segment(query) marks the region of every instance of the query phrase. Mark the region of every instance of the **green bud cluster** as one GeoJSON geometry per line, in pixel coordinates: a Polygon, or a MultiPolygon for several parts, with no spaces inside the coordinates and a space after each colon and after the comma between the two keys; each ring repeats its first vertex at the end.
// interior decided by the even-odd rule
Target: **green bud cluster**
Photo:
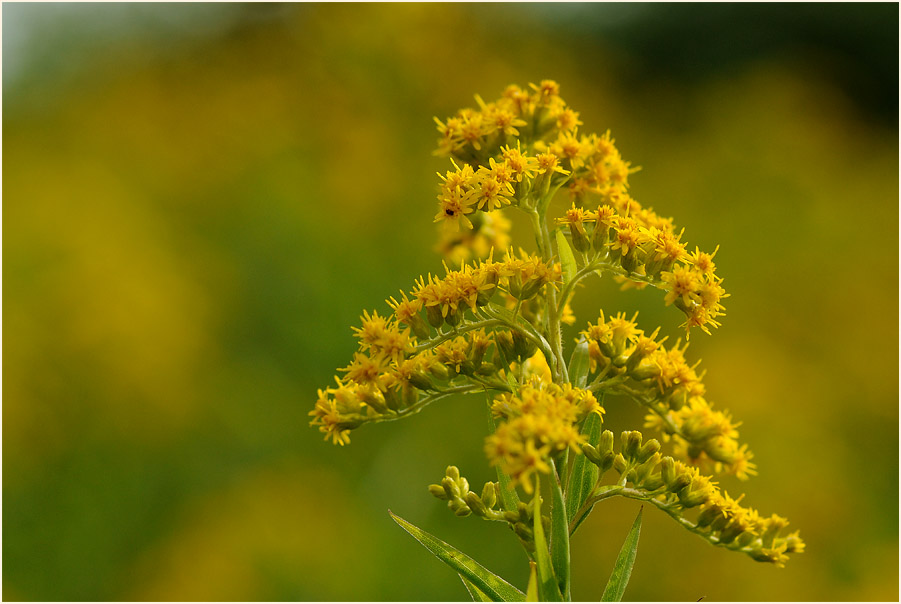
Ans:
{"type": "MultiPolygon", "coordinates": [[[[467,479],[461,475],[457,466],[448,466],[444,477],[439,484],[430,484],[427,489],[434,497],[448,502],[448,506],[456,516],[463,517],[473,515],[481,517],[487,520],[504,521],[517,536],[527,551],[533,552],[535,547],[533,530],[534,508],[534,499],[528,504],[520,502],[514,511],[496,509],[499,499],[499,485],[494,482],[485,482],[481,494],[469,490],[470,485],[467,479]]],[[[542,519],[545,530],[550,532],[550,518],[543,514],[542,519]]]]}
{"type": "Polygon", "coordinates": [[[430,493],[437,498],[448,502],[448,507],[458,516],[464,517],[471,514],[493,520],[501,520],[501,513],[494,509],[497,502],[497,483],[489,482],[485,483],[481,495],[469,490],[469,481],[460,475],[459,469],[455,466],[448,466],[446,473],[440,484],[431,484],[428,488],[430,493]]]}

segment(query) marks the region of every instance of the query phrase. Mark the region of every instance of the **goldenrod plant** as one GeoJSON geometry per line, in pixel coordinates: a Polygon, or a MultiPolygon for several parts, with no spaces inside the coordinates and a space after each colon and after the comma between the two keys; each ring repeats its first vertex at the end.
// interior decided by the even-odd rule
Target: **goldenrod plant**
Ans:
{"type": "MultiPolygon", "coordinates": [[[[365,424],[402,419],[450,396],[473,394],[487,397],[489,434],[484,442],[487,459],[497,470],[497,480],[474,490],[453,464],[429,491],[459,517],[474,516],[507,526],[523,547],[532,567],[529,583],[523,592],[448,544],[392,514],[395,521],[459,574],[474,600],[571,600],[569,540],[597,504],[614,497],[633,498],[661,511],[710,544],[780,566],[805,547],[797,532],[786,533],[787,520],[777,515],[764,516],[718,488],[717,475],[732,475],[744,481],[757,473],[752,454],[739,439],[738,422],[708,400],[701,371],[686,357],[690,332],[719,328],[727,295],[714,262],[716,252],[690,251],[673,222],[629,196],[629,177],[638,170],[622,158],[610,134],[580,134],[580,115],[565,104],[554,81],[522,88],[511,84],[496,101],[465,109],[443,121],[435,119],[441,136],[436,154],[450,157],[450,169],[440,176],[436,221],[444,225],[439,248],[445,256],[445,275],[420,277],[410,291],[388,299],[389,312],[365,312],[355,333],[360,346],[333,386],[319,391],[311,423],[336,445],[348,445],[351,432],[365,424]],[[585,280],[594,276],[615,278],[625,288],[655,288],[663,291],[663,301],[684,313],[685,338],[672,342],[639,328],[636,315],[598,313],[571,342],[563,339],[561,325],[576,323],[569,303],[585,280]],[[605,431],[603,401],[609,394],[631,399],[648,413],[642,430],[605,431]],[[537,243],[535,253],[510,248],[509,208],[527,214],[537,243]],[[558,195],[568,194],[570,208],[559,216],[548,216],[549,203],[558,195]]],[[[621,550],[604,593],[604,600],[621,599],[635,558],[641,522],[640,511],[621,550]]]]}

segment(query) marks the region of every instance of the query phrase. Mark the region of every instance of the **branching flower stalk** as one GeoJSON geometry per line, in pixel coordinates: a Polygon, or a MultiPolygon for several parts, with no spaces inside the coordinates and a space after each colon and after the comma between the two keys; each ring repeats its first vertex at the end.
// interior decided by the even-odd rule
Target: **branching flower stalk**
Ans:
{"type": "MultiPolygon", "coordinates": [[[[388,300],[391,313],[365,312],[354,332],[360,347],[333,386],[319,391],[311,423],[335,444],[348,445],[350,432],[365,424],[401,419],[451,395],[487,394],[492,430],[484,448],[499,477],[476,493],[454,465],[429,490],[459,516],[473,515],[509,526],[533,564],[531,586],[523,593],[438,539],[395,517],[404,528],[459,572],[473,598],[569,600],[569,540],[595,506],[612,497],[634,498],[660,510],[709,543],[781,566],[805,546],[797,532],[786,533],[787,520],[775,514],[765,517],[719,488],[715,477],[729,474],[745,480],[757,473],[752,454],[739,440],[738,422],[708,401],[701,371],[685,357],[691,330],[709,333],[720,325],[726,293],[713,259],[717,252],[689,251],[672,221],[629,196],[629,177],[638,170],[622,159],[610,134],[579,134],[580,115],[565,104],[554,81],[507,88],[498,100],[466,109],[437,124],[441,136],[436,154],[450,157],[451,169],[440,175],[436,221],[444,226],[439,248],[445,257],[445,275],[420,277],[410,290],[388,300]],[[610,276],[627,288],[655,287],[663,292],[663,301],[684,313],[685,340],[666,345],[668,339],[639,328],[635,316],[600,314],[567,343],[561,327],[576,322],[569,304],[585,278],[610,276]],[[628,397],[647,411],[644,426],[656,439],[635,430],[622,431],[617,446],[613,431],[601,429],[607,394],[628,397]],[[512,208],[526,213],[534,232],[537,253],[510,248],[510,223],[502,213],[512,208]],[[552,199],[566,192],[571,206],[561,216],[548,217],[552,199]]],[[[625,585],[608,586],[608,592],[621,592],[625,585]]]]}

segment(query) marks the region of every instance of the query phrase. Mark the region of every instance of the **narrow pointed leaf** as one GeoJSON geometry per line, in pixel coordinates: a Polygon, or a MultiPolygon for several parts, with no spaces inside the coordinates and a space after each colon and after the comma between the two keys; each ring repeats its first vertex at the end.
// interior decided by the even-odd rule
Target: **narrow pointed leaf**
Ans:
{"type": "MultiPolygon", "coordinates": [[[[567,492],[566,506],[567,510],[567,523],[571,524],[576,515],[589,496],[597,481],[598,475],[598,468],[583,455],[577,455],[575,458],[567,492]]],[[[582,429],[588,443],[596,447],[600,438],[602,423],[601,419],[596,413],[592,413],[586,419],[582,429]]],[[[575,533],[576,526],[571,533],[575,533]]]]}
{"type": "Polygon", "coordinates": [[[537,564],[538,591],[542,601],[551,601],[558,602],[563,600],[558,587],[548,550],[548,546],[541,517],[540,500],[540,485],[536,476],[536,483],[533,525],[533,529],[535,548],[535,560],[537,564]]]}
{"type": "Polygon", "coordinates": [[[492,601],[491,598],[486,595],[471,582],[462,575],[458,575],[466,588],[473,602],[488,602],[492,601]]]}
{"type": "Polygon", "coordinates": [[[535,562],[530,561],[530,575],[526,595],[526,602],[539,602],[536,571],[536,566],[535,562]]]}
{"type": "MultiPolygon", "coordinates": [[[[505,511],[516,511],[520,500],[515,489],[511,483],[511,479],[502,469],[500,465],[496,466],[501,504],[505,511]]],[[[488,420],[489,434],[493,434],[496,430],[496,423],[492,415],[490,401],[489,399],[488,412],[488,420]]]]}
{"type": "Polygon", "coordinates": [[[568,369],[568,373],[573,386],[580,388],[585,388],[587,384],[587,380],[590,366],[589,347],[587,341],[583,336],[577,344],[572,353],[568,369]]]}
{"type": "Polygon", "coordinates": [[[577,271],[576,261],[570,246],[561,229],[557,229],[555,233],[558,252],[561,261],[564,284],[572,281],[577,271]]]}
{"type": "Polygon", "coordinates": [[[493,601],[523,601],[525,594],[521,591],[487,569],[467,555],[452,546],[401,518],[389,510],[389,514],[393,520],[437,557],[467,579],[493,601]]]}
{"type": "Polygon", "coordinates": [[[617,602],[621,601],[630,578],[633,565],[635,561],[641,525],[642,507],[637,516],[617,558],[612,572],[602,597],[602,602],[617,602]]]}
{"type": "Polygon", "coordinates": [[[551,539],[550,543],[551,559],[560,592],[565,601],[569,601],[570,589],[570,552],[568,516],[560,483],[556,478],[556,472],[553,459],[550,464],[552,468],[551,487],[553,505],[551,519],[551,539]]]}

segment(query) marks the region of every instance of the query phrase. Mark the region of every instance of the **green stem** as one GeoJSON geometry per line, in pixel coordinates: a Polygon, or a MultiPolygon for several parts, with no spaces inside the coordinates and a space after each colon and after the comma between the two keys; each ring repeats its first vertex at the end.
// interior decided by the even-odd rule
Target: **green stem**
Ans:
{"type": "MultiPolygon", "coordinates": [[[[562,338],[557,299],[557,292],[552,284],[547,284],[546,289],[547,327],[554,364],[553,370],[556,381],[568,384],[569,378],[563,354],[562,345],[562,338]]],[[[539,247],[539,251],[544,261],[549,262],[553,260],[553,253],[549,230],[543,213],[533,210],[529,214],[539,247]]],[[[543,202],[538,204],[546,209],[547,204],[543,202]]]]}
{"type": "Polygon", "coordinates": [[[562,309],[576,284],[584,278],[592,274],[600,268],[604,264],[600,263],[591,263],[586,265],[581,269],[579,269],[573,279],[565,285],[561,293],[560,300],[560,308],[558,308],[558,312],[562,314],[562,309]]]}
{"type": "Polygon", "coordinates": [[[440,344],[461,334],[481,328],[496,326],[504,323],[498,319],[489,319],[489,320],[473,322],[462,326],[457,327],[451,331],[440,335],[432,339],[421,342],[415,347],[414,351],[418,353],[431,348],[440,344]]]}
{"type": "Polygon", "coordinates": [[[372,417],[356,414],[347,416],[351,419],[360,419],[368,423],[377,423],[381,422],[392,421],[417,414],[428,405],[438,400],[457,394],[466,394],[484,390],[484,385],[468,384],[458,386],[440,391],[435,394],[428,396],[407,408],[390,415],[381,415],[372,417]]]}

